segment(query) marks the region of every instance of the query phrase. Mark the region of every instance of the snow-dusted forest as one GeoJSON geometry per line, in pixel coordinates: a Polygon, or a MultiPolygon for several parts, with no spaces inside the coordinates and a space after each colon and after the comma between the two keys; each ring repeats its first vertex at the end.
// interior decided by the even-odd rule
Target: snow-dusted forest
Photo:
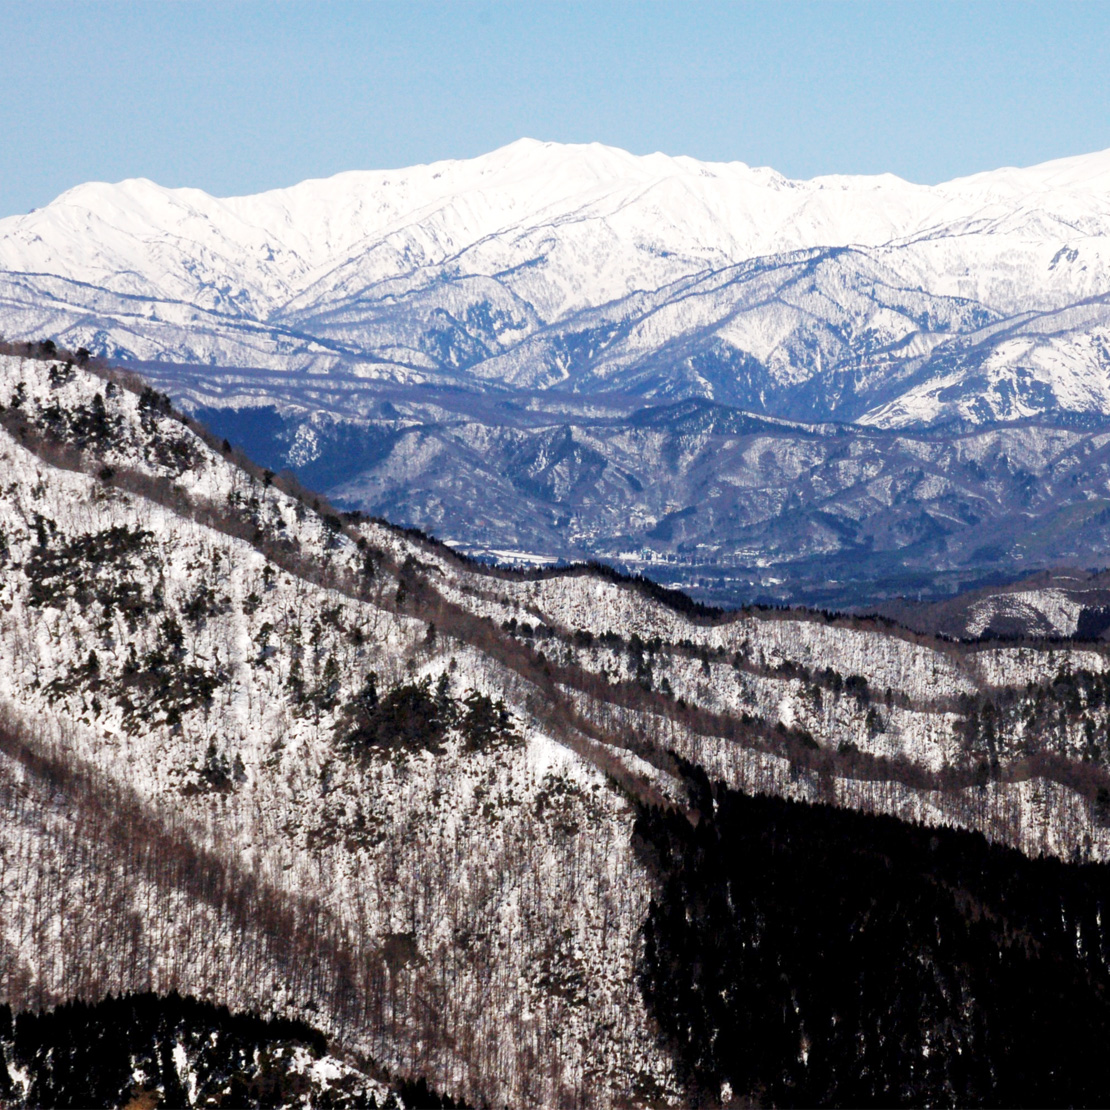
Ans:
{"type": "MultiPolygon", "coordinates": [[[[326,1038],[330,1067],[355,1069],[381,1096],[414,1082],[474,1105],[606,1106],[671,1104],[816,1090],[705,1060],[668,1023],[677,983],[698,979],[680,945],[661,960],[659,940],[678,926],[665,913],[708,857],[681,828],[741,836],[716,810],[735,794],[816,803],[805,812],[850,810],[953,831],[986,854],[982,874],[1020,876],[1036,856],[1089,877],[1059,894],[1079,933],[1036,934],[1045,952],[1081,950],[1098,982],[1108,974],[1100,904],[1110,852],[1110,652],[1098,641],[944,641],[876,620],[794,610],[723,613],[597,567],[521,572],[467,562],[430,538],[335,509],[289,479],[260,469],[172,408],[165,396],[84,356],[34,345],[0,356],[0,999],[18,1013],[130,992],[177,993],[241,1011],[306,1023],[326,1038]],[[695,847],[703,863],[677,866],[695,847]]],[[[976,1101],[947,1064],[956,1042],[923,1023],[917,1048],[941,1060],[937,1091],[976,1101]]],[[[821,1038],[801,1017],[778,1048],[793,1060],[821,1038]]],[[[829,825],[850,860],[869,834],[829,825]]],[[[16,1101],[33,1080],[6,1048],[16,1101]]],[[[875,1074],[903,1066],[886,1052],[875,1074]]]]}

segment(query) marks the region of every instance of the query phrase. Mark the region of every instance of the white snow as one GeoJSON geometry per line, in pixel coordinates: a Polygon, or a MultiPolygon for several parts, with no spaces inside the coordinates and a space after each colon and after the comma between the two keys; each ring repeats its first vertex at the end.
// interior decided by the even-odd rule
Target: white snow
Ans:
{"type": "MultiPolygon", "coordinates": [[[[10,337],[50,335],[129,357],[292,371],[347,366],[365,376],[417,379],[435,365],[421,345],[421,325],[389,315],[400,302],[465,318],[471,307],[484,305],[498,315],[486,356],[468,371],[477,377],[534,386],[554,385],[569,372],[559,358],[536,360],[528,344],[543,326],[620,301],[636,323],[595,369],[600,381],[680,335],[710,330],[739,350],[762,361],[783,385],[796,385],[837,360],[839,345],[865,336],[901,364],[924,357],[950,333],[968,333],[971,309],[997,318],[1080,309],[1107,292],[1110,269],[1110,151],[922,187],[888,175],[790,181],[770,169],[655,154],[641,157],[598,144],[564,145],[525,139],[481,157],[387,171],[350,172],[252,196],[217,198],[195,189],[168,189],[144,179],[77,185],[40,210],[0,220],[0,330],[10,337]],[[745,277],[739,268],[754,259],[839,246],[857,250],[808,279],[803,260],[745,277]]],[[[1059,407],[1110,411],[1105,340],[1094,321],[1056,319],[1029,342],[1009,341],[991,355],[988,393],[980,406],[946,400],[943,380],[926,381],[869,412],[867,422],[895,426],[954,413],[973,419],[1020,417],[1044,408],[1041,385],[1059,407]]]]}

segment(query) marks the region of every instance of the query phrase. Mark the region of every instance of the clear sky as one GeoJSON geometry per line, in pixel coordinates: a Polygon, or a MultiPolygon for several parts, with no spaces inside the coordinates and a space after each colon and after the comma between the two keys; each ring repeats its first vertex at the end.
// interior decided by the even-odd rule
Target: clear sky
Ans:
{"type": "Polygon", "coordinates": [[[483,153],[523,136],[569,142],[598,141],[643,153],[655,151],[772,166],[791,176],[890,171],[920,183],[1110,147],[1110,4],[1104,3],[695,3],[532,3],[476,2],[432,3],[65,2],[0,0],[0,216],[29,210],[81,181],[146,176],[166,185],[193,185],[219,195],[249,193],[347,169],[385,168],[483,153]]]}

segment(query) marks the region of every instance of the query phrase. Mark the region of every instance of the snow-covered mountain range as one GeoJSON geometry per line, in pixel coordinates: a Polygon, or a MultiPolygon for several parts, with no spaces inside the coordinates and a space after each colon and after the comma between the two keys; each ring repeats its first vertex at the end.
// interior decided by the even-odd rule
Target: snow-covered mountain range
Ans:
{"type": "Polygon", "coordinates": [[[113,357],[295,372],[344,370],[363,377],[593,393],[618,390],[648,397],[705,397],[764,414],[801,419],[839,419],[886,427],[1110,412],[1110,151],[921,187],[889,175],[792,181],[766,168],[522,140],[480,158],[388,171],[347,173],[249,197],[223,199],[141,180],[78,186],[40,210],[0,221],[0,330],[11,339],[48,336],[113,357]]]}

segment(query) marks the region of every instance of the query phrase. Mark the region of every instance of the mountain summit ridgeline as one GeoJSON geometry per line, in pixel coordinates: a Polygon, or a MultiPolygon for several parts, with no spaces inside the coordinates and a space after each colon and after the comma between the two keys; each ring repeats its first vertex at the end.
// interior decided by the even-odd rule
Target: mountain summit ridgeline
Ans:
{"type": "Polygon", "coordinates": [[[979,422],[1045,413],[1110,413],[1106,344],[1110,211],[1110,151],[921,187],[889,175],[792,181],[769,169],[655,155],[640,157],[596,144],[572,146],[523,140],[482,157],[389,171],[351,172],[253,196],[219,199],[194,189],[167,189],[145,180],[79,185],[42,209],[0,221],[0,327],[9,338],[45,335],[116,358],[293,371],[349,371],[364,377],[510,386],[584,393],[624,391],[645,397],[705,397],[766,415],[861,422],[880,427],[918,426],[956,418],[979,422]]]}

